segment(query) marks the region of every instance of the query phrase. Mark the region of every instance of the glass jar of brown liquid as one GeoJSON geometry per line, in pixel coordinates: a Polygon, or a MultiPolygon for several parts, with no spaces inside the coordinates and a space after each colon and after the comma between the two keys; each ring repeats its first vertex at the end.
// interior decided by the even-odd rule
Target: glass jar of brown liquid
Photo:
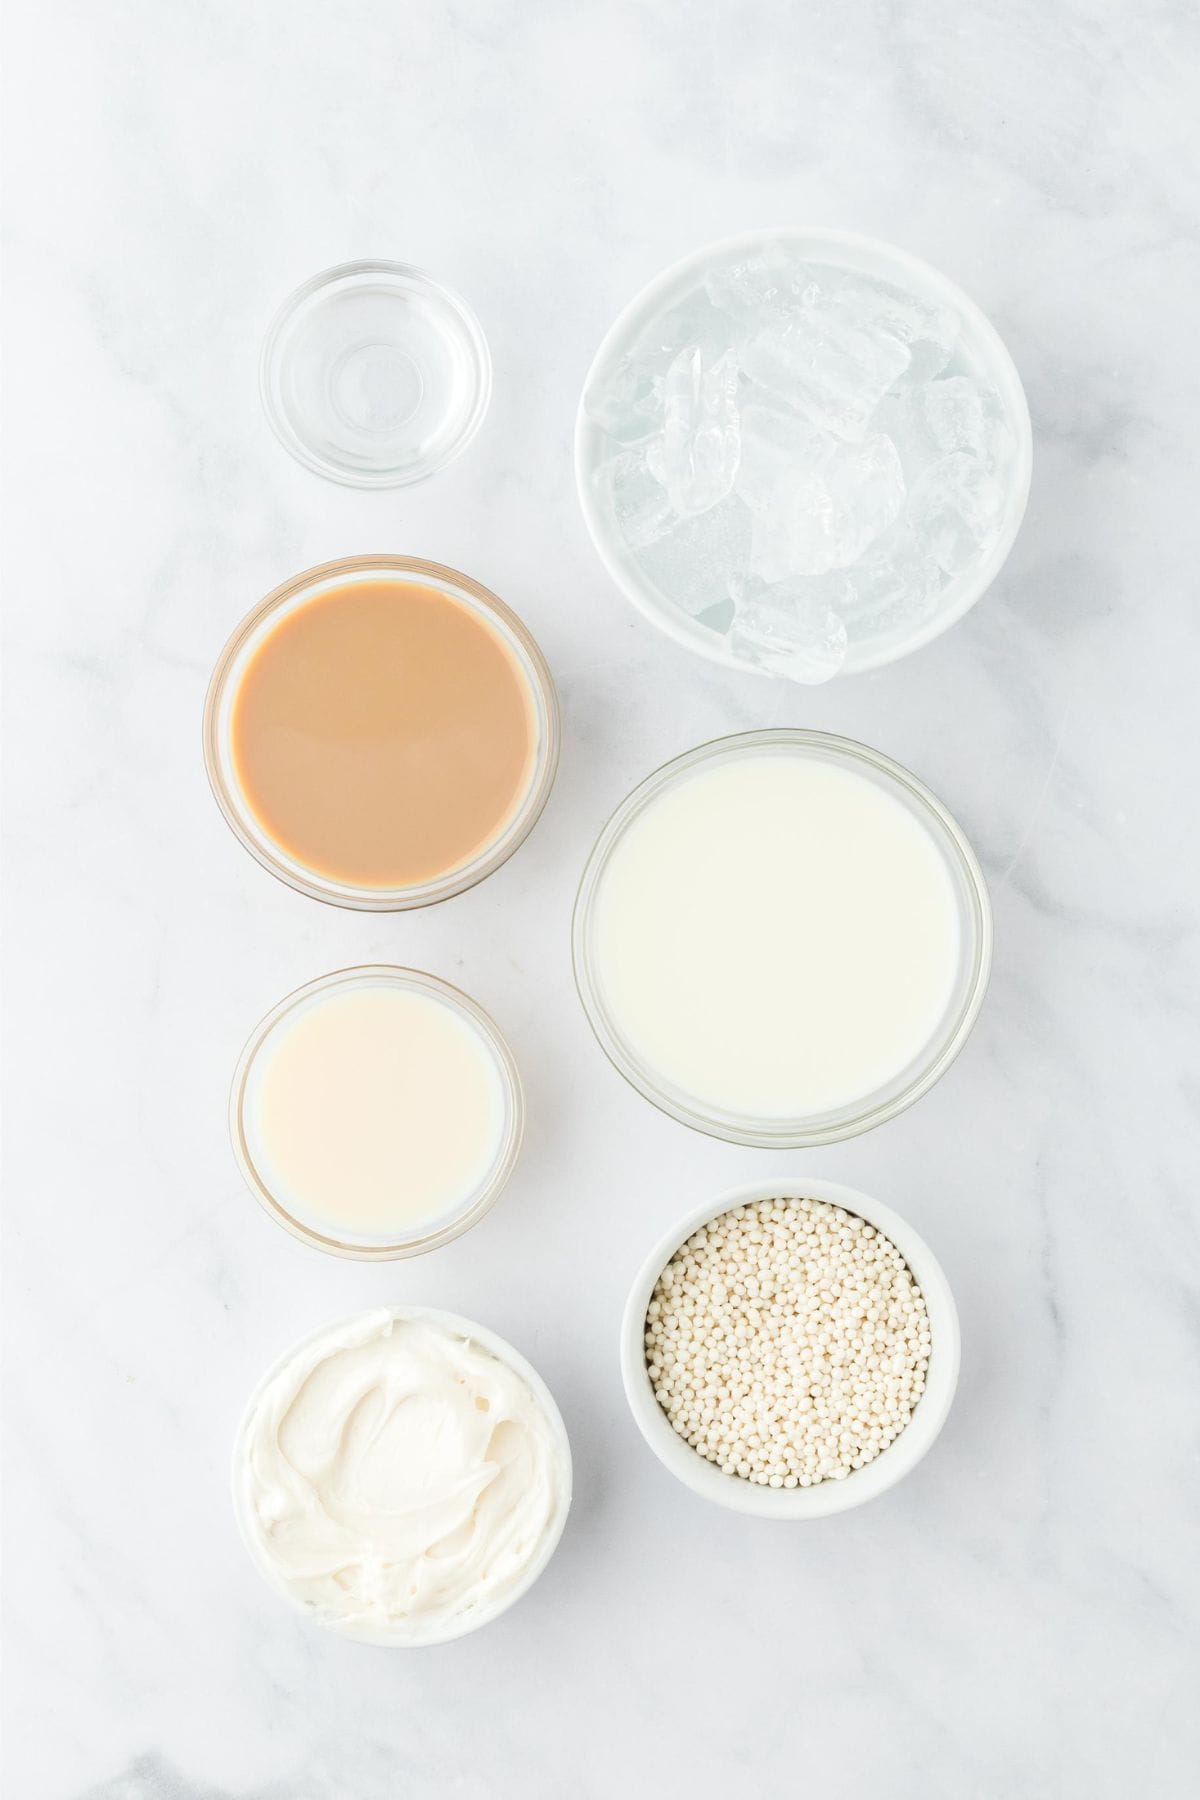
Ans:
{"type": "Polygon", "coordinates": [[[237,628],[216,665],[205,706],[204,739],[208,777],[227,822],[253,856],[279,878],[314,898],[361,910],[401,910],[448,898],[492,873],[523,841],[546,803],[559,758],[559,715],[553,683],[544,659],[522,622],[490,592],[459,572],[416,559],[376,554],[322,565],[276,588],[237,628]]]}

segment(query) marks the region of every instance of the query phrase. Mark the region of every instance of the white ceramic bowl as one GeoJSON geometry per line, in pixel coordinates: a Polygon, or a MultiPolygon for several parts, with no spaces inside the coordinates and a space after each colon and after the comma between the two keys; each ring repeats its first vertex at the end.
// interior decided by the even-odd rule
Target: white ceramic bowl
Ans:
{"type": "Polygon", "coordinates": [[[296,1596],[286,1583],[278,1580],[269,1563],[261,1555],[250,1515],[245,1441],[266,1388],[300,1353],[321,1339],[352,1324],[365,1315],[357,1314],[327,1323],[287,1349],[268,1368],[256,1386],[240,1422],[235,1440],[232,1468],[232,1486],[235,1515],[243,1544],[260,1575],[290,1606],[308,1620],[343,1637],[385,1648],[423,1648],[466,1636],[496,1620],[528,1592],[548,1564],[562,1536],[572,1499],[572,1464],[570,1446],[561,1414],[546,1384],[534,1368],[511,1344],[489,1329],[459,1315],[429,1307],[399,1305],[368,1310],[403,1321],[426,1321],[474,1340],[522,1378],[540,1403],[562,1458],[563,1482],[557,1508],[538,1550],[519,1581],[496,1606],[476,1613],[439,1634],[424,1635],[418,1643],[405,1643],[362,1628],[328,1622],[296,1596]]]}
{"type": "Polygon", "coordinates": [[[778,1520],[811,1520],[851,1509],[890,1489],[916,1466],[938,1436],[950,1409],[958,1378],[960,1347],[957,1313],[947,1280],[934,1255],[914,1229],[888,1207],[851,1188],[829,1181],[792,1178],[749,1183],[732,1189],[682,1218],[659,1240],[643,1264],[629,1294],[621,1329],[621,1366],[626,1395],[637,1426],[653,1452],[670,1472],[701,1497],[732,1510],[778,1520]],[[925,1388],[904,1431],[874,1460],[840,1480],[826,1480],[810,1488],[772,1489],[724,1472],[693,1449],[674,1429],[655,1397],[646,1369],[644,1341],[646,1311],[660,1275],[674,1253],[696,1229],[738,1206],[779,1197],[825,1201],[862,1218],[892,1241],[905,1259],[925,1299],[930,1326],[931,1344],[925,1388]]]}
{"type": "MultiPolygon", "coordinates": [[[[1015,441],[1001,526],[992,548],[979,564],[946,584],[936,612],[910,629],[893,630],[872,638],[852,639],[840,675],[859,673],[891,663],[933,640],[963,616],[990,586],[1007,558],[1026,510],[1032,467],[1032,432],[1026,396],[1012,358],[988,318],[962,290],[931,266],[888,243],[851,232],[812,227],[783,227],[746,234],[703,247],[660,273],[624,308],[602,341],[583,385],[585,394],[604,366],[630,351],[651,321],[696,288],[712,265],[780,242],[853,271],[893,282],[929,304],[952,308],[961,320],[961,350],[976,372],[998,390],[1015,441]]],[[[638,610],[677,642],[718,663],[764,674],[760,666],[731,652],[728,641],[668,602],[647,578],[597,500],[595,474],[604,457],[605,433],[586,414],[581,400],[575,432],[576,481],[582,512],[597,553],[617,587],[638,610]]]]}

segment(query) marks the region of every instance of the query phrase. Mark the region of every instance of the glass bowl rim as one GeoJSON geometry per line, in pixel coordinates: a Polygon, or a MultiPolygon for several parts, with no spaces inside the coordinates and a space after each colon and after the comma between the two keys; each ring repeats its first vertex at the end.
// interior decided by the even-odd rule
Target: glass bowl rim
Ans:
{"type": "Polygon", "coordinates": [[[480,429],[491,402],[493,374],[489,345],[476,314],[463,295],[418,265],[383,259],[357,259],[329,267],[306,279],[288,294],[275,311],[265,332],[258,362],[259,397],[265,417],[278,442],[299,463],[312,472],[341,485],[362,489],[382,489],[413,485],[442,470],[467,448],[480,429]],[[404,470],[357,471],[315,453],[280,412],[274,390],[281,340],[290,322],[313,296],[337,283],[372,274],[406,282],[436,296],[460,322],[473,356],[475,378],[473,404],[458,432],[438,457],[404,470]]]}
{"type": "Polygon", "coordinates": [[[307,982],[289,992],[254,1025],[241,1050],[230,1087],[228,1117],[231,1145],[240,1173],[254,1197],[274,1221],[303,1243],[345,1259],[370,1262],[396,1261],[424,1254],[463,1235],[491,1210],[513,1174],[523,1142],[526,1113],[523,1083],[510,1047],[492,1017],[473,998],[443,978],[404,965],[371,963],[336,969],[307,982]],[[393,1241],[355,1242],[324,1233],[296,1218],[268,1185],[253,1159],[244,1122],[246,1092],[255,1059],[278,1024],[315,995],[344,987],[383,985],[425,993],[449,1006],[476,1029],[494,1059],[506,1094],[507,1128],[501,1151],[472,1205],[443,1223],[413,1236],[393,1241]]]}
{"type": "Polygon", "coordinates": [[[884,753],[847,736],[799,727],[769,727],[712,738],[662,764],[634,787],[608,816],[586,861],[578,887],[572,918],[572,962],[577,994],[594,1035],[614,1068],[639,1094],[667,1116],[709,1136],[746,1146],[782,1149],[809,1148],[858,1136],[899,1115],[932,1088],[958,1056],[980,1013],[990,977],[993,942],[991,904],[983,872],[970,843],[950,812],[914,774],[884,753]],[[930,1040],[930,1056],[897,1095],[858,1110],[838,1109],[843,1116],[823,1125],[718,1117],[697,1099],[685,1104],[666,1091],[659,1078],[628,1049],[608,1024],[587,938],[592,909],[611,855],[630,824],[654,798],[698,765],[752,749],[779,746],[821,751],[851,765],[864,763],[915,801],[948,863],[956,858],[969,895],[969,910],[958,906],[965,934],[969,937],[971,967],[965,996],[950,1028],[930,1040]]]}
{"type": "Polygon", "coordinates": [[[402,911],[440,902],[472,887],[499,868],[524,842],[546,806],[558,768],[561,738],[561,717],[554,680],[540,647],[521,618],[491,591],[457,569],[424,559],[389,553],[365,553],[312,566],[275,587],[241,619],[227,639],[214,666],[206,694],[202,725],[204,759],[209,784],[225,821],[244,848],[271,874],[310,898],[351,910],[374,912],[402,911]],[[316,590],[340,579],[390,574],[415,577],[465,600],[492,622],[516,650],[538,714],[538,738],[533,773],[526,793],[504,830],[472,861],[435,880],[405,888],[377,889],[337,883],[284,857],[222,768],[222,710],[231,673],[244,647],[272,616],[310,588],[316,590]]]}

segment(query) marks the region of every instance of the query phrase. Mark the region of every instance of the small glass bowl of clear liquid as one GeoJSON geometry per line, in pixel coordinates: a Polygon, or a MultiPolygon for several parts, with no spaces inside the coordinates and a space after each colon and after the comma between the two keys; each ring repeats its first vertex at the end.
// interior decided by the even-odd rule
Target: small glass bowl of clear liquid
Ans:
{"type": "Polygon", "coordinates": [[[373,488],[406,485],[436,472],[462,451],[482,424],[491,393],[491,360],[480,325],[464,299],[420,269],[400,263],[367,261],[343,264],[312,278],[286,299],[265,335],[260,368],[261,397],[269,423],[282,444],[300,463],[322,476],[348,485],[373,488]]]}

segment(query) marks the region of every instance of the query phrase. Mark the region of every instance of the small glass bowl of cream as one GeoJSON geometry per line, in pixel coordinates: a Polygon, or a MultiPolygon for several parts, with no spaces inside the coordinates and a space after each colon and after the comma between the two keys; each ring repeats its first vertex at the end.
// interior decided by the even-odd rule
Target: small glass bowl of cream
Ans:
{"type": "Polygon", "coordinates": [[[847,1139],[890,1118],[918,1099],[946,1070],[968,1037],[987,991],[992,935],[990,904],[980,865],[957,823],[922,783],[889,757],[846,738],[800,728],[740,734],[702,745],[660,768],[628,796],[603,829],[583,874],[572,927],[575,975],[584,1010],[603,1049],[620,1073],[655,1106],[689,1126],[729,1141],[778,1149],[847,1139]]]}
{"type": "Polygon", "coordinates": [[[204,752],[210,786],[228,824],[245,848],[276,877],[313,898],[364,912],[418,908],[456,895],[495,871],[521,845],[546,805],[558,763],[560,727],[553,680],[534,638],[514,612],[482,585],[454,570],[415,558],[383,554],[352,557],[308,570],[277,587],[239,624],[216,662],[204,710],[204,752]]]}
{"type": "Polygon", "coordinates": [[[488,1211],[513,1173],[525,1120],[522,1087],[513,1056],[493,1021],[470,997],[433,975],[391,965],[368,965],[329,973],[288,995],[255,1028],[240,1057],[231,1092],[230,1129],[237,1162],[249,1187],[272,1217],[293,1235],[327,1252],[349,1258],[380,1261],[419,1255],[462,1234],[488,1211]]]}

